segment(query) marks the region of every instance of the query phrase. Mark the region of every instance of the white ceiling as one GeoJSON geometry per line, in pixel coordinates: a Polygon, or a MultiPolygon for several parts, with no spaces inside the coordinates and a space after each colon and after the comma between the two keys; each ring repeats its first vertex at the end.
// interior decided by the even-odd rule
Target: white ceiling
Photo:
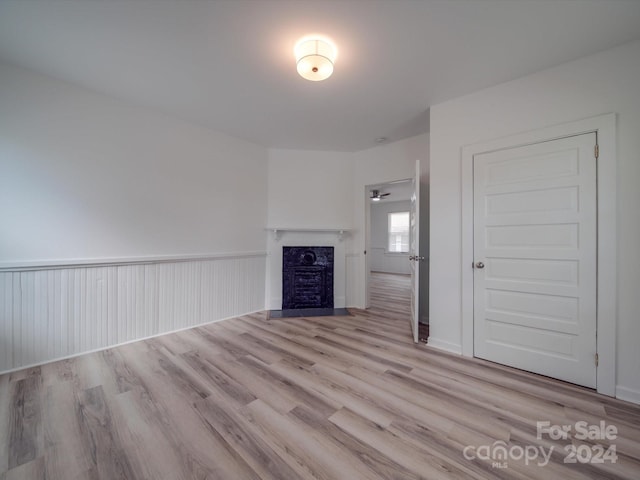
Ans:
{"type": "Polygon", "coordinates": [[[120,0],[100,1],[0,0],[0,59],[140,105],[147,106],[268,147],[320,150],[355,151],[375,146],[377,136],[393,141],[427,131],[430,105],[640,38],[640,0],[290,0],[165,1],[120,0]],[[301,36],[317,32],[332,38],[339,50],[334,76],[324,82],[308,82],[296,75],[292,47],[301,36]]]}

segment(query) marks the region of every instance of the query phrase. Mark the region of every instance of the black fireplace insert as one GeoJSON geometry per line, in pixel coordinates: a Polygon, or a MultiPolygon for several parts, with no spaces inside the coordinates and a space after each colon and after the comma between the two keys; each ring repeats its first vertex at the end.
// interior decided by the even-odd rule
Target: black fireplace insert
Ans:
{"type": "Polygon", "coordinates": [[[283,283],[282,310],[294,309],[327,308],[332,309],[334,305],[333,290],[334,265],[334,247],[294,246],[295,247],[284,246],[283,251],[283,283]]]}

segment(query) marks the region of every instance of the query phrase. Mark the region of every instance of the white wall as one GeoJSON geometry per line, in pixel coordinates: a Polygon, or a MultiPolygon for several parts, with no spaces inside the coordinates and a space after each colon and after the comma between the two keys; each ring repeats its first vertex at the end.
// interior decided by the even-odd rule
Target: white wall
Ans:
{"type": "Polygon", "coordinates": [[[411,205],[410,201],[383,201],[375,203],[370,203],[371,215],[371,243],[370,247],[371,257],[371,271],[400,274],[409,274],[411,273],[408,253],[392,253],[388,252],[388,214],[398,212],[409,212],[411,205]]]}
{"type": "Polygon", "coordinates": [[[353,203],[353,193],[352,188],[353,168],[352,153],[271,149],[268,154],[268,227],[341,228],[351,228],[353,223],[352,211],[350,207],[353,203]]]}
{"type": "MultiPolygon", "coordinates": [[[[351,230],[344,240],[339,240],[335,234],[309,233],[285,233],[279,241],[270,235],[268,243],[267,285],[266,289],[267,307],[273,309],[281,309],[281,250],[282,245],[301,240],[319,245],[334,245],[336,249],[336,262],[344,263],[344,277],[336,270],[334,294],[337,307],[343,298],[346,306],[363,308],[366,276],[364,271],[365,229],[366,186],[414,177],[415,171],[415,161],[420,158],[422,167],[421,183],[423,190],[427,189],[429,165],[428,158],[429,134],[418,136],[354,153],[304,151],[273,149],[269,151],[268,194],[268,227],[292,228],[345,228],[351,230]]],[[[427,252],[428,246],[428,194],[422,197],[422,251],[427,252]]],[[[421,265],[424,290],[421,294],[421,308],[424,304],[424,321],[428,310],[428,262],[421,265]]]]}
{"type": "Polygon", "coordinates": [[[91,259],[259,251],[265,250],[266,197],[267,149],[234,138],[39,75],[3,64],[0,69],[0,250],[0,264],[47,260],[91,259]]]}
{"type": "MultiPolygon", "coordinates": [[[[347,293],[347,305],[361,308],[365,307],[365,297],[366,267],[364,259],[366,228],[365,222],[368,194],[366,186],[415,177],[415,161],[419,159],[421,163],[421,190],[427,190],[429,179],[429,134],[423,134],[411,138],[354,153],[355,168],[353,184],[354,196],[354,231],[351,244],[351,265],[355,269],[353,285],[356,289],[347,293]]],[[[421,236],[425,239],[420,241],[420,254],[428,258],[428,243],[424,243],[428,236],[428,198],[421,198],[421,236]]],[[[421,312],[421,320],[427,321],[428,302],[428,290],[421,290],[420,300],[421,312]],[[427,310],[422,312],[424,306],[427,310]]],[[[421,262],[420,272],[424,287],[428,287],[428,262],[421,262]]]]}
{"type": "Polygon", "coordinates": [[[429,167],[427,134],[356,153],[270,150],[63,82],[4,64],[0,65],[0,344],[0,369],[15,368],[114,344],[256,310],[279,296],[269,289],[281,286],[281,278],[273,275],[277,254],[264,259],[263,252],[294,242],[336,246],[335,306],[363,306],[365,186],[413,176],[415,159],[423,159],[423,182],[429,167]],[[278,240],[265,231],[266,227],[354,229],[343,239],[329,233],[288,233],[278,240]],[[240,284],[247,294],[232,300],[228,289],[240,284]]]}
{"type": "Polygon", "coordinates": [[[523,132],[612,112],[617,113],[618,207],[618,249],[617,396],[640,403],[640,357],[637,346],[640,339],[640,324],[637,320],[640,309],[640,256],[636,253],[640,240],[640,134],[640,42],[634,42],[435,106],[431,107],[431,199],[432,206],[430,230],[431,274],[430,339],[442,347],[455,351],[460,351],[461,338],[461,150],[464,146],[523,132]]]}
{"type": "Polygon", "coordinates": [[[265,302],[267,149],[15,67],[2,64],[0,68],[0,371],[14,369],[194,325],[263,309],[265,302]],[[66,268],[46,268],[47,264],[64,264],[66,268]]]}
{"type": "MultiPolygon", "coordinates": [[[[352,189],[353,167],[352,153],[271,149],[269,153],[268,172],[268,226],[293,229],[351,229],[353,222],[352,215],[353,193],[352,189]]],[[[348,238],[340,239],[336,233],[306,231],[289,231],[276,238],[269,232],[267,249],[268,253],[266,290],[267,308],[273,310],[282,309],[282,246],[334,246],[334,307],[340,308],[346,307],[346,246],[348,238]]]]}

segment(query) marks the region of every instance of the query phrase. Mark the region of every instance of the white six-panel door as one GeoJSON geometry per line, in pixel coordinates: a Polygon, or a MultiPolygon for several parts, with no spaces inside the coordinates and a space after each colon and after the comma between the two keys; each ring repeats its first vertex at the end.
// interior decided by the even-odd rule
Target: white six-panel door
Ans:
{"type": "Polygon", "coordinates": [[[476,155],[474,161],[474,356],[590,387],[596,387],[596,253],[597,249],[595,133],[592,133],[476,155]]]}

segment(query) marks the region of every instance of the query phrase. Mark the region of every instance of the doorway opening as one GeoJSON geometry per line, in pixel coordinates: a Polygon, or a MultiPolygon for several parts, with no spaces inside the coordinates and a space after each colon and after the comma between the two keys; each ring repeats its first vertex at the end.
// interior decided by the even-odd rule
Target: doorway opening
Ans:
{"type": "MultiPolygon", "coordinates": [[[[377,311],[389,318],[399,319],[403,318],[410,319],[412,315],[412,276],[413,260],[411,240],[411,224],[412,198],[415,194],[413,179],[404,179],[365,186],[365,194],[366,256],[366,307],[377,311]]],[[[425,343],[428,336],[428,324],[420,322],[417,339],[425,343]]]]}

